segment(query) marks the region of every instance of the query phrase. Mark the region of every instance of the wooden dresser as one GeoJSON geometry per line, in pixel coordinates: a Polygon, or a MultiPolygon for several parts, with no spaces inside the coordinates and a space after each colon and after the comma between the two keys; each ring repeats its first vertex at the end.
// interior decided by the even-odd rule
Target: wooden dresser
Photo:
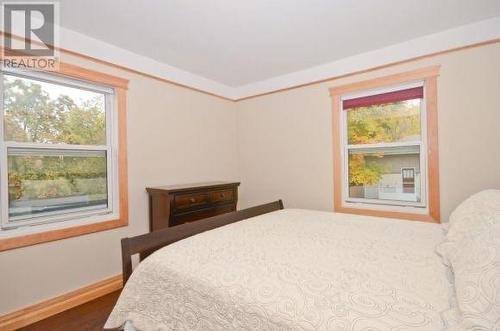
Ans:
{"type": "Polygon", "coordinates": [[[237,206],[239,182],[210,182],[206,183],[202,183],[183,185],[156,187],[146,188],[149,195],[150,227],[150,231],[156,230],[202,219],[229,212],[235,211],[237,206]]]}

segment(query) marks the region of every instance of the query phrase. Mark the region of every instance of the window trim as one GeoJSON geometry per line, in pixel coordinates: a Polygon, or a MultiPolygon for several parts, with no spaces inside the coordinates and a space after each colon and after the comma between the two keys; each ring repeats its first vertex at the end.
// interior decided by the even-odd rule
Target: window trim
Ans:
{"type": "MultiPolygon", "coordinates": [[[[427,180],[421,184],[421,195],[423,198],[421,202],[412,202],[388,200],[380,200],[375,201],[365,198],[351,198],[348,196],[349,184],[347,173],[348,165],[348,156],[350,150],[363,149],[399,147],[418,147],[420,154],[421,178],[426,179],[427,159],[426,155],[423,151],[427,150],[427,137],[426,108],[425,101],[421,106],[420,112],[421,130],[421,139],[417,141],[384,143],[362,144],[349,144],[347,140],[348,136],[347,127],[347,112],[352,110],[345,111],[343,107],[344,101],[360,97],[348,94],[341,97],[341,103],[340,118],[341,122],[342,162],[342,169],[341,173],[343,185],[342,196],[343,206],[347,207],[362,208],[390,209],[400,211],[411,211],[418,214],[427,212],[427,180]]],[[[387,87],[367,90],[361,93],[362,97],[370,96],[379,94],[390,93],[415,87],[424,87],[424,101],[425,99],[425,90],[424,81],[421,80],[410,84],[398,84],[387,87]]]]}
{"type": "Polygon", "coordinates": [[[126,130],[126,94],[128,87],[128,80],[111,75],[87,69],[67,63],[60,63],[57,71],[46,73],[36,73],[32,76],[57,75],[64,79],[75,79],[81,82],[83,88],[89,84],[105,85],[114,90],[114,105],[110,110],[115,112],[113,125],[117,125],[116,130],[112,130],[115,135],[117,148],[115,152],[116,164],[113,174],[116,178],[117,192],[113,198],[119,206],[115,212],[111,214],[90,216],[83,219],[73,219],[63,222],[54,222],[38,226],[22,227],[6,231],[0,231],[0,251],[33,245],[40,243],[58,240],[111,229],[128,225],[128,188],[126,130]]]}
{"type": "Polygon", "coordinates": [[[353,83],[329,88],[332,101],[333,164],[334,211],[338,212],[374,216],[404,219],[440,223],[439,177],[437,99],[437,82],[440,66],[433,66],[415,70],[353,83]],[[345,204],[344,199],[346,193],[343,171],[345,167],[344,156],[345,143],[344,132],[344,112],[342,108],[342,99],[351,98],[373,94],[374,89],[388,91],[418,84],[423,81],[424,91],[424,113],[423,118],[426,122],[426,132],[422,131],[425,136],[422,142],[427,145],[426,149],[421,150],[421,154],[426,153],[427,163],[420,168],[427,172],[426,184],[427,208],[384,206],[383,204],[366,206],[366,204],[361,205],[345,204]]]}

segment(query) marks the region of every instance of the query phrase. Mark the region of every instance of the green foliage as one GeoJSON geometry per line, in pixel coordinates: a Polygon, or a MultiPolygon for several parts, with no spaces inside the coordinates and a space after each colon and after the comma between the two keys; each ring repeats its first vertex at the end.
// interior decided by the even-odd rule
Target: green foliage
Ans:
{"type": "Polygon", "coordinates": [[[59,95],[56,100],[51,100],[47,92],[42,89],[41,85],[20,79],[4,80],[4,98],[6,139],[21,142],[52,143],[82,144],[93,145],[106,143],[105,116],[102,95],[97,95],[93,98],[85,101],[82,105],[77,105],[73,99],[66,95],[59,95]]]}
{"type": "MultiPolygon", "coordinates": [[[[13,141],[56,144],[61,143],[71,144],[102,145],[106,143],[106,122],[102,95],[98,95],[80,104],[67,95],[59,95],[54,101],[50,96],[40,85],[23,79],[4,79],[5,139],[13,141]]],[[[79,195],[87,195],[94,198],[101,198],[106,196],[106,159],[104,151],[101,155],[78,156],[26,155],[9,155],[8,159],[9,195],[10,200],[26,200],[63,197],[79,195]]]]}
{"type": "Polygon", "coordinates": [[[40,85],[36,84],[27,84],[19,78],[11,82],[4,79],[4,94],[5,124],[6,137],[8,140],[42,142],[46,142],[53,132],[51,124],[55,115],[53,109],[49,107],[50,101],[48,94],[43,91],[40,85]]]}
{"type": "Polygon", "coordinates": [[[349,156],[349,185],[353,186],[366,185],[373,185],[378,183],[384,170],[383,167],[373,162],[367,163],[363,154],[353,154],[349,156]]]}
{"type": "Polygon", "coordinates": [[[378,105],[366,107],[361,107],[347,112],[348,140],[349,144],[366,144],[398,142],[405,138],[420,134],[420,109],[419,104],[411,101],[406,101],[382,105],[378,105]]]}
{"type": "MultiPolygon", "coordinates": [[[[420,106],[418,102],[412,101],[404,101],[389,104],[363,107],[347,111],[348,144],[369,144],[399,142],[405,139],[412,139],[412,136],[420,135],[420,106]]],[[[363,154],[354,154],[349,156],[349,184],[353,186],[366,185],[374,185],[379,182],[384,171],[383,167],[374,162],[367,163],[363,154]]],[[[375,157],[384,157],[381,155],[377,155],[369,154],[375,157]]]]}

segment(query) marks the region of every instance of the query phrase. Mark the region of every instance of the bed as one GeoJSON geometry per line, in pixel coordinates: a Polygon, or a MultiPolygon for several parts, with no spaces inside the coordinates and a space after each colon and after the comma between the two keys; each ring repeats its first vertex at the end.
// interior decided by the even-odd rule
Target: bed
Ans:
{"type": "Polygon", "coordinates": [[[124,253],[124,272],[127,282],[118,301],[105,326],[106,329],[146,330],[439,330],[458,329],[460,321],[451,255],[456,256],[458,244],[454,246],[441,225],[298,209],[282,209],[282,204],[278,202],[204,221],[202,225],[189,224],[170,229],[162,233],[153,233],[122,242],[124,253]],[[129,277],[131,269],[130,255],[141,252],[143,260],[129,277]],[[435,253],[438,246],[442,246],[440,255],[435,253]]]}

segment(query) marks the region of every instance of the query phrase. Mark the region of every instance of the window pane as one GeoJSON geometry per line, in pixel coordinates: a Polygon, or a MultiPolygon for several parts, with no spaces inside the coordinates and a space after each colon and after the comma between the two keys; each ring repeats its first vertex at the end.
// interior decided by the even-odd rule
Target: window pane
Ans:
{"type": "Polygon", "coordinates": [[[78,208],[107,208],[107,163],[105,151],[49,150],[19,149],[8,149],[8,177],[9,217],[24,216],[36,216],[51,212],[74,211],[78,208]]]}
{"type": "Polygon", "coordinates": [[[404,101],[386,104],[363,107],[353,108],[346,110],[347,116],[348,144],[366,144],[383,143],[400,142],[417,141],[421,140],[420,109],[422,99],[413,99],[404,101]]]}
{"type": "Polygon", "coordinates": [[[5,140],[9,141],[41,143],[56,143],[96,145],[106,145],[105,94],[94,92],[72,87],[4,74],[3,84],[5,140]]]}
{"type": "Polygon", "coordinates": [[[419,146],[411,146],[407,147],[367,148],[349,150],[348,164],[349,174],[348,178],[349,182],[349,198],[358,198],[378,200],[415,202],[421,202],[421,184],[420,161],[420,153],[419,146]]]}

